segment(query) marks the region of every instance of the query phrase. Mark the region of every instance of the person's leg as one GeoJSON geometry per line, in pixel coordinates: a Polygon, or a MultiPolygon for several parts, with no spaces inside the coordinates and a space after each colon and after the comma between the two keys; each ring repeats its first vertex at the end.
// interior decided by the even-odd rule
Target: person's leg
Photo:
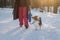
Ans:
{"type": "Polygon", "coordinates": [[[28,8],[25,6],[24,5],[23,11],[24,23],[26,28],[28,28],[28,8]]]}
{"type": "Polygon", "coordinates": [[[19,17],[20,27],[22,27],[23,23],[23,7],[19,7],[19,15],[18,13],[19,17]]]}

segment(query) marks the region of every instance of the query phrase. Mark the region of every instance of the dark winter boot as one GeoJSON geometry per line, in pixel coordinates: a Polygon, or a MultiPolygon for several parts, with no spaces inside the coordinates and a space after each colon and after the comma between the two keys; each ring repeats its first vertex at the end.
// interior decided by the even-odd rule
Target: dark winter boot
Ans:
{"type": "Polygon", "coordinates": [[[22,27],[22,25],[19,26],[22,27]]]}
{"type": "Polygon", "coordinates": [[[25,25],[25,28],[28,29],[28,25],[25,25]]]}

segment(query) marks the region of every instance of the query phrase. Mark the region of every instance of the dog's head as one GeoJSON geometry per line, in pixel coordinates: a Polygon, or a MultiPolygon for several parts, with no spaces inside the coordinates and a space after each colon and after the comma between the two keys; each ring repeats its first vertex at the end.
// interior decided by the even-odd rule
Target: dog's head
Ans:
{"type": "Polygon", "coordinates": [[[38,16],[34,16],[34,17],[31,18],[34,19],[36,21],[40,20],[38,18],[38,16]]]}

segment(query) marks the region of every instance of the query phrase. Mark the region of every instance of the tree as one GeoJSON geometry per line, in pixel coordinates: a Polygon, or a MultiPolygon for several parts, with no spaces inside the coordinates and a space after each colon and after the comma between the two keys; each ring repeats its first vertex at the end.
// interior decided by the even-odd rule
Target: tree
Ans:
{"type": "Polygon", "coordinates": [[[6,0],[0,0],[0,7],[6,7],[6,0]]]}

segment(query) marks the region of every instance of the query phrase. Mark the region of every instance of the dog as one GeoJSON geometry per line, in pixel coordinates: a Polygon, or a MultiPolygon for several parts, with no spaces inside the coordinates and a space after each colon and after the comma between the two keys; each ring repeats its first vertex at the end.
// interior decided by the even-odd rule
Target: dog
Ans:
{"type": "Polygon", "coordinates": [[[39,29],[41,29],[42,23],[41,17],[35,16],[31,18],[34,20],[34,24],[36,28],[36,30],[39,29]]]}

